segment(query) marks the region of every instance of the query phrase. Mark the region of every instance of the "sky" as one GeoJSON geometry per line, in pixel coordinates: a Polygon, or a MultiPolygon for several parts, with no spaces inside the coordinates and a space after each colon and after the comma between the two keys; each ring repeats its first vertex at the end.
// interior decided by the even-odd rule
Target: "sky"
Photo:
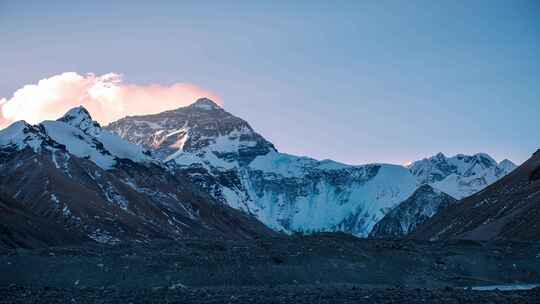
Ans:
{"type": "Polygon", "coordinates": [[[442,152],[448,155],[486,152],[499,161],[506,158],[521,164],[540,146],[540,1],[250,1],[0,1],[0,105],[4,122],[20,119],[46,119],[74,103],[94,103],[88,108],[104,121],[145,111],[156,111],[186,104],[198,96],[207,95],[217,100],[228,111],[246,120],[282,152],[356,164],[384,162],[401,164],[442,152]]]}

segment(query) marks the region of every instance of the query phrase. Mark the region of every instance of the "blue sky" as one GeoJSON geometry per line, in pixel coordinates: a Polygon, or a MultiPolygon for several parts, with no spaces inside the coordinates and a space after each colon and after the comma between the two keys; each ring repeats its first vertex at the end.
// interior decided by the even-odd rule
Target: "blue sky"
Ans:
{"type": "Polygon", "coordinates": [[[126,1],[77,3],[73,1],[0,1],[0,97],[9,98],[21,86],[64,72],[122,73],[128,82],[136,84],[189,82],[214,92],[221,97],[228,111],[249,121],[254,128],[274,143],[280,151],[322,159],[327,158],[353,164],[376,162],[402,163],[431,155],[441,151],[446,154],[487,152],[498,160],[508,158],[518,163],[528,158],[540,145],[540,1],[534,1],[168,1],[126,1]]]}

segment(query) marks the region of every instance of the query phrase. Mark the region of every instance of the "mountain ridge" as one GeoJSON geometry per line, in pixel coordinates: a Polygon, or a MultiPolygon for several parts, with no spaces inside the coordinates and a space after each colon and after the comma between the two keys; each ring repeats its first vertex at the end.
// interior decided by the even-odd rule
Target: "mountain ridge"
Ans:
{"type": "MultiPolygon", "coordinates": [[[[157,238],[172,239],[191,237],[238,238],[250,238],[274,233],[250,216],[219,203],[186,178],[183,174],[155,159],[140,146],[132,144],[101,128],[84,108],[73,108],[57,121],[45,121],[35,126],[22,122],[16,122],[0,132],[0,191],[19,204],[23,209],[32,213],[25,215],[45,231],[51,231],[42,221],[51,222],[60,236],[74,232],[80,237],[66,241],[86,242],[90,240],[112,244],[126,240],[144,241],[157,238]]],[[[36,239],[27,244],[25,239],[4,240],[10,244],[22,243],[27,246],[55,242],[51,239],[36,239]]],[[[9,213],[5,213],[1,221],[9,221],[9,213]]],[[[18,228],[9,225],[10,232],[16,232],[18,228]]]]}
{"type": "Polygon", "coordinates": [[[538,150],[524,163],[507,175],[481,191],[462,200],[452,208],[445,209],[420,226],[411,234],[410,238],[435,240],[454,239],[489,240],[498,239],[540,240],[540,228],[538,224],[540,217],[540,179],[538,173],[540,169],[540,150],[538,150]]]}
{"type": "MultiPolygon", "coordinates": [[[[103,210],[108,210],[111,204],[129,213],[132,207],[150,210],[163,208],[189,218],[194,216],[187,211],[194,206],[216,208],[232,207],[256,218],[272,229],[288,233],[301,233],[342,231],[366,238],[381,220],[413,196],[425,184],[443,192],[440,181],[452,182],[466,190],[457,194],[477,192],[512,169],[513,164],[505,159],[498,163],[485,153],[447,157],[442,153],[413,163],[408,167],[390,164],[349,165],[329,160],[319,161],[309,157],[301,157],[279,152],[272,143],[256,132],[248,122],[229,113],[209,99],[203,98],[188,106],[156,114],[125,117],[104,127],[95,122],[84,107],[72,108],[56,121],[45,121],[35,126],[22,122],[16,122],[0,132],[0,159],[12,174],[26,175],[11,160],[23,155],[19,160],[26,162],[32,159],[44,169],[42,176],[31,179],[33,183],[49,183],[49,171],[71,178],[69,182],[65,179],[60,183],[79,183],[76,188],[99,200],[103,210]],[[172,211],[166,208],[183,204],[176,194],[177,190],[189,197],[194,193],[206,203],[190,202],[192,207],[172,211]],[[173,184],[181,181],[189,185],[189,189],[180,190],[173,184]],[[155,179],[169,180],[161,185],[155,179]]],[[[65,199],[62,188],[55,193],[47,190],[34,193],[39,199],[57,205],[65,199]]],[[[19,193],[13,190],[25,186],[5,181],[3,186],[16,200],[19,193]]],[[[425,221],[426,214],[422,213],[420,218],[409,220],[418,224],[425,221]]],[[[170,235],[171,231],[161,231],[159,235],[170,235]]],[[[417,209],[437,207],[416,205],[417,209]]],[[[96,227],[104,223],[89,221],[96,227]]],[[[70,206],[65,205],[66,211],[72,212],[70,206]]],[[[251,231],[261,231],[265,229],[256,228],[251,231]]]]}
{"type": "MultiPolygon", "coordinates": [[[[110,124],[106,128],[124,138],[154,151],[159,158],[165,161],[173,161],[182,168],[194,171],[193,179],[201,181],[201,171],[194,169],[199,167],[206,172],[201,186],[223,203],[253,214],[271,228],[288,232],[343,231],[366,237],[376,222],[382,218],[386,212],[408,198],[423,182],[419,172],[399,165],[384,164],[348,165],[329,160],[318,161],[308,157],[301,157],[279,152],[274,145],[252,129],[248,122],[229,113],[220,107],[200,108],[192,105],[157,114],[126,117],[110,124]]],[[[475,192],[507,172],[494,161],[482,162],[492,158],[484,154],[472,156],[457,155],[474,163],[470,172],[482,173],[480,178],[467,176],[467,183],[459,184],[464,180],[460,176],[451,181],[457,190],[452,193],[457,199],[475,192]],[[498,174],[483,173],[487,166],[498,174]]],[[[463,168],[463,172],[455,170],[449,173],[464,173],[468,171],[463,168]]],[[[202,104],[209,102],[203,98],[202,104]]],[[[418,169],[418,161],[414,165],[418,169]]]]}

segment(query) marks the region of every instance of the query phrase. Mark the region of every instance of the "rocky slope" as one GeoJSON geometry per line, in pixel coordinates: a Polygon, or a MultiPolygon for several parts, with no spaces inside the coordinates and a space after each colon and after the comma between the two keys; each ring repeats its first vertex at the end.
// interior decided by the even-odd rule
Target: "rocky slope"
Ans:
{"type": "Polygon", "coordinates": [[[204,98],[189,106],[153,115],[127,117],[109,125],[107,129],[134,143],[153,151],[161,160],[173,162],[185,171],[189,172],[192,179],[218,200],[235,208],[249,212],[273,229],[289,232],[342,231],[352,233],[358,236],[366,236],[385,213],[410,196],[420,184],[429,184],[458,198],[471,194],[508,172],[513,165],[508,161],[498,166],[489,156],[481,154],[470,156],[459,155],[453,158],[447,158],[441,155],[412,164],[410,168],[386,164],[375,164],[359,166],[346,165],[329,160],[322,161],[280,153],[272,144],[253,130],[247,122],[229,113],[208,99],[204,98]]]}
{"type": "Polygon", "coordinates": [[[418,226],[422,224],[438,212],[443,209],[455,204],[457,200],[450,196],[428,185],[422,185],[407,199],[401,203],[385,215],[374,227],[368,237],[375,238],[400,238],[405,236],[414,230],[418,226]]]}
{"type": "Polygon", "coordinates": [[[444,239],[464,239],[481,240],[504,239],[531,240],[540,240],[540,149],[528,160],[509,174],[483,190],[462,200],[452,208],[448,208],[437,214],[430,220],[420,226],[412,233],[411,237],[416,238],[433,240],[444,239]]]}
{"type": "Polygon", "coordinates": [[[66,229],[60,224],[46,219],[34,214],[30,208],[4,194],[0,194],[0,248],[4,247],[13,248],[20,248],[43,247],[53,245],[77,243],[80,238],[85,236],[78,235],[75,231],[70,231],[66,229]]]}
{"type": "Polygon", "coordinates": [[[1,222],[5,231],[14,237],[2,239],[6,245],[23,244],[30,247],[61,242],[83,242],[92,240],[107,243],[114,243],[124,240],[145,240],[159,238],[172,239],[190,237],[250,237],[273,234],[270,230],[250,216],[221,204],[210,196],[204,193],[183,174],[165,166],[141,147],[128,142],[114,134],[104,130],[93,120],[84,108],[74,108],[57,121],[46,121],[34,127],[22,121],[15,123],[0,132],[0,190],[6,198],[2,203],[1,222]],[[19,229],[30,229],[49,232],[50,237],[21,233],[19,229]],[[11,225],[16,218],[26,219],[25,225],[11,225]],[[68,235],[74,236],[60,239],[53,235],[68,235]]]}

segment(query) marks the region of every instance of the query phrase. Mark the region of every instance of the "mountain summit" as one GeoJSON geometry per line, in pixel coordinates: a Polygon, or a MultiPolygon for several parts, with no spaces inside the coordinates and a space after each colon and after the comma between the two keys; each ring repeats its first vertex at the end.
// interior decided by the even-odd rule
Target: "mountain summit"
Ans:
{"type": "Polygon", "coordinates": [[[227,112],[209,99],[203,98],[188,106],[157,114],[128,117],[119,120],[110,124],[107,129],[117,134],[131,142],[153,150],[158,157],[166,161],[175,160],[180,164],[195,163],[205,164],[209,161],[214,161],[213,166],[220,166],[228,169],[239,163],[244,164],[248,163],[258,156],[275,150],[274,146],[253,130],[247,122],[227,112]]]}
{"type": "Polygon", "coordinates": [[[208,98],[201,98],[197,100],[192,104],[189,106],[192,107],[206,110],[221,109],[221,107],[215,103],[215,102],[208,98]]]}
{"type": "Polygon", "coordinates": [[[62,117],[57,120],[63,122],[64,122],[72,126],[81,130],[87,134],[97,135],[102,127],[97,122],[93,120],[89,112],[83,106],[79,106],[71,109],[67,112],[62,117]]]}

